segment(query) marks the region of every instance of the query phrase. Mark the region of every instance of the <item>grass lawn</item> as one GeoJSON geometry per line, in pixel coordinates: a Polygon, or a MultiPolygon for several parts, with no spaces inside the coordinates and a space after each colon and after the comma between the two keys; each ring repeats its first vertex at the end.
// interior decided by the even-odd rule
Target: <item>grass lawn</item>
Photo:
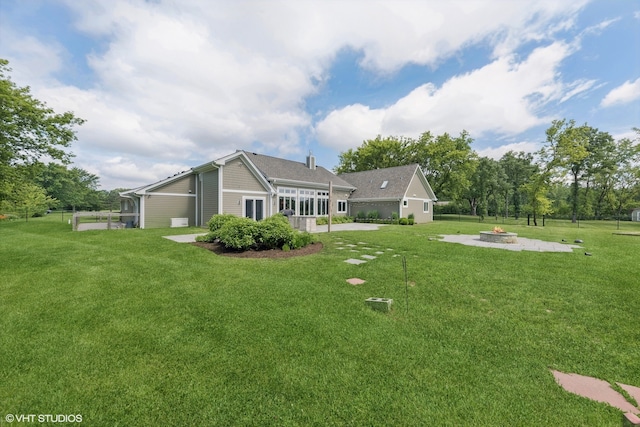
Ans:
{"type": "MultiPolygon", "coordinates": [[[[163,239],[161,235],[193,233],[200,229],[126,230],[73,232],[57,217],[0,223],[0,418],[7,414],[82,414],[83,425],[112,426],[281,425],[526,426],[620,426],[622,414],[617,409],[565,392],[555,382],[549,368],[640,386],[640,236],[616,235],[616,223],[580,222],[580,228],[567,222],[547,221],[546,227],[527,227],[519,223],[460,221],[456,218],[417,226],[386,226],[375,232],[338,232],[318,235],[325,247],[318,255],[286,259],[241,259],[218,256],[200,248],[163,239]],[[439,234],[473,234],[497,225],[526,237],[552,241],[584,239],[584,249],[568,253],[516,252],[465,246],[428,239],[439,234]],[[394,310],[388,314],[373,312],[363,304],[370,296],[394,298],[394,310]],[[357,266],[342,261],[368,253],[378,258],[357,266]],[[406,258],[410,285],[406,304],[402,257],[406,258]],[[345,280],[356,276],[367,283],[352,287],[345,280]],[[346,244],[359,245],[360,253],[350,253],[346,244]]],[[[640,224],[622,223],[619,231],[640,232],[640,224]]]]}

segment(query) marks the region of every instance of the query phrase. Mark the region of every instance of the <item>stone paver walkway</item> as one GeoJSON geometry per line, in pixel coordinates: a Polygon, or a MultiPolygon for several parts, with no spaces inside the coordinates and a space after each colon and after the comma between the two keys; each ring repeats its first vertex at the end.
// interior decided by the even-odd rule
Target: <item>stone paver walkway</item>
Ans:
{"type": "Polygon", "coordinates": [[[455,235],[444,235],[440,241],[451,243],[457,243],[465,245],[472,246],[501,249],[515,251],[553,252],[573,252],[573,248],[581,248],[581,246],[557,242],[551,242],[520,237],[517,237],[517,243],[508,244],[502,243],[496,243],[481,241],[479,235],[469,235],[457,234],[455,235]]]}

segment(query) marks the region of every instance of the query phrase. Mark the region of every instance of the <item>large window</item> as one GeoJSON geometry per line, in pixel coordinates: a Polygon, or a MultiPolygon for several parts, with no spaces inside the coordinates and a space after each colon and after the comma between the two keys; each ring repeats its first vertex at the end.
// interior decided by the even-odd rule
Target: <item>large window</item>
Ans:
{"type": "Polygon", "coordinates": [[[318,193],[317,191],[317,215],[320,216],[325,216],[329,214],[329,205],[328,201],[329,195],[328,197],[329,192],[323,192],[319,191],[318,193]]]}
{"type": "Polygon", "coordinates": [[[424,213],[428,213],[429,211],[429,203],[428,201],[424,201],[423,204],[423,211],[424,213]]]}
{"type": "Polygon", "coordinates": [[[315,211],[314,207],[315,203],[315,191],[311,190],[299,190],[299,210],[298,215],[303,216],[315,216],[315,211]]]}
{"type": "Polygon", "coordinates": [[[340,213],[346,213],[347,211],[347,201],[345,200],[338,200],[337,203],[337,212],[340,213]]]}
{"type": "Polygon", "coordinates": [[[285,210],[291,210],[296,212],[296,208],[297,190],[290,188],[279,188],[278,191],[279,194],[278,199],[278,211],[281,212],[285,210]]]}

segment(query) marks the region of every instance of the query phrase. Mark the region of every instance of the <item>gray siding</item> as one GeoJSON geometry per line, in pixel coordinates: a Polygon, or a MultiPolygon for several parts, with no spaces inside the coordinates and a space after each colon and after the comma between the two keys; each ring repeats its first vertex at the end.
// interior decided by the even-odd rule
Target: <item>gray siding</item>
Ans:
{"type": "Polygon", "coordinates": [[[152,194],[145,198],[145,228],[159,228],[171,226],[171,218],[189,218],[189,226],[195,225],[195,200],[194,196],[174,196],[156,195],[152,194]]]}
{"type": "Polygon", "coordinates": [[[229,214],[233,214],[237,216],[242,216],[242,199],[243,195],[239,193],[223,193],[223,212],[220,213],[229,214]]]}
{"type": "MultiPolygon", "coordinates": [[[[255,177],[241,159],[236,159],[227,163],[223,168],[223,189],[228,190],[257,191],[264,191],[266,190],[259,180],[255,177]]],[[[225,204],[225,211],[226,209],[226,202],[225,204]]]]}
{"type": "Polygon", "coordinates": [[[380,218],[391,218],[393,212],[394,213],[399,214],[399,202],[389,201],[379,202],[351,202],[349,208],[349,215],[355,217],[361,211],[366,214],[369,212],[377,210],[380,218]]]}
{"type": "Polygon", "coordinates": [[[181,179],[156,188],[150,191],[150,193],[165,193],[188,194],[195,194],[195,175],[187,175],[181,179]]]}
{"type": "Polygon", "coordinates": [[[201,214],[201,225],[205,225],[211,217],[219,212],[219,202],[218,198],[219,192],[219,187],[218,170],[202,173],[202,178],[200,190],[200,199],[202,207],[201,214]]]}

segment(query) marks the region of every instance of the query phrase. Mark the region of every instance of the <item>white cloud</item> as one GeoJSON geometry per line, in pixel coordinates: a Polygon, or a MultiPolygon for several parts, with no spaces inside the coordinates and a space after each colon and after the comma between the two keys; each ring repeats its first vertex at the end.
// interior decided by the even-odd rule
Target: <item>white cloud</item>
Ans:
{"type": "Polygon", "coordinates": [[[153,165],[199,163],[240,148],[261,147],[275,154],[299,153],[305,143],[302,136],[313,132],[324,145],[338,149],[356,145],[378,134],[416,134],[425,130],[457,132],[464,128],[472,132],[519,132],[548,119],[537,115],[539,108],[547,101],[588,91],[590,80],[573,86],[567,94],[557,75],[557,64],[572,51],[566,44],[552,42],[557,33],[574,25],[574,17],[587,1],[563,2],[548,0],[530,3],[516,1],[430,2],[407,1],[373,2],[363,0],[337,1],[207,1],[65,0],[74,17],[75,30],[97,42],[86,62],[96,77],[93,85],[85,90],[56,82],[51,76],[64,71],[66,50],[55,41],[45,42],[20,33],[20,28],[13,28],[15,46],[3,39],[0,43],[15,69],[21,71],[36,95],[56,109],[71,110],[88,122],[78,130],[77,162],[105,174],[103,184],[117,173],[147,181],[163,178],[153,165]],[[362,53],[361,67],[386,77],[409,63],[435,67],[468,46],[486,44],[493,52],[493,62],[461,76],[455,76],[438,88],[426,82],[387,108],[375,109],[357,103],[329,113],[314,129],[303,102],[321,89],[334,58],[345,47],[362,53]],[[514,51],[529,41],[547,45],[520,62],[514,51]],[[128,159],[117,162],[118,167],[107,167],[106,158],[128,159]],[[92,152],[103,164],[86,161],[92,152]],[[131,170],[144,167],[146,171],[131,175],[131,170]]]}
{"type": "Polygon", "coordinates": [[[627,81],[621,85],[611,90],[601,101],[601,107],[610,107],[616,105],[630,103],[640,98],[640,77],[634,81],[627,81]]]}
{"type": "Polygon", "coordinates": [[[398,135],[416,137],[427,129],[437,134],[447,132],[456,134],[464,129],[476,137],[488,132],[500,134],[517,134],[544,123],[551,122],[551,117],[538,117],[538,110],[551,100],[565,99],[591,87],[593,82],[582,81],[566,85],[559,79],[558,66],[574,50],[571,46],[558,42],[545,47],[536,49],[523,61],[517,62],[514,55],[500,58],[481,68],[460,76],[455,76],[447,81],[439,88],[430,83],[420,86],[387,108],[373,110],[361,105],[352,105],[333,111],[317,124],[318,138],[323,145],[340,149],[350,148],[360,145],[363,139],[376,137],[370,133],[375,130],[384,135],[398,135]]]}
{"type": "Polygon", "coordinates": [[[495,147],[489,147],[482,149],[476,151],[480,157],[488,157],[493,159],[498,160],[505,154],[510,151],[517,153],[522,152],[528,153],[532,153],[540,149],[541,145],[540,143],[523,141],[523,142],[514,143],[506,144],[501,146],[495,147]]]}

